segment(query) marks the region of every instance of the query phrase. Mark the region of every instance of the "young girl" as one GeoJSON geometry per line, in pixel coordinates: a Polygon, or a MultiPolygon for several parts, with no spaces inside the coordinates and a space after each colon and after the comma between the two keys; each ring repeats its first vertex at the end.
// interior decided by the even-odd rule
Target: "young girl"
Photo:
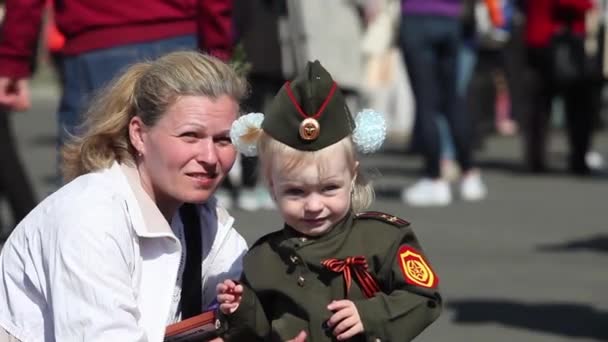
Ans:
{"type": "Polygon", "coordinates": [[[441,298],[438,291],[438,280],[408,223],[394,216],[377,212],[361,212],[372,200],[373,192],[360,175],[356,149],[365,153],[377,150],[383,142],[386,128],[382,117],[373,111],[365,110],[352,120],[341,93],[326,70],[317,62],[307,64],[306,71],[292,82],[287,82],[275,97],[265,116],[259,113],[246,115],[233,125],[230,136],[240,151],[250,155],[259,152],[263,172],[270,191],[285,222],[283,229],[267,235],[254,244],[244,259],[244,273],[239,282],[227,280],[217,286],[221,315],[229,327],[223,337],[227,341],[250,341],[259,340],[282,341],[306,335],[310,341],[404,341],[412,339],[439,316],[441,309],[441,298]]]}

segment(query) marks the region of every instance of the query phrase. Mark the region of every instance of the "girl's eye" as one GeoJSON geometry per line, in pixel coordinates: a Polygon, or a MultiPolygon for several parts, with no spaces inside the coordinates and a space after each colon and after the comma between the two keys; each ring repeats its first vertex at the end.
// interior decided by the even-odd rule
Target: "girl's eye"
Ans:
{"type": "Polygon", "coordinates": [[[325,192],[329,192],[334,191],[340,188],[338,185],[332,184],[333,185],[328,185],[323,188],[322,190],[325,192]]]}
{"type": "Polygon", "coordinates": [[[298,196],[303,194],[305,192],[301,189],[295,188],[289,188],[285,190],[284,193],[285,194],[289,196],[298,196]]]}

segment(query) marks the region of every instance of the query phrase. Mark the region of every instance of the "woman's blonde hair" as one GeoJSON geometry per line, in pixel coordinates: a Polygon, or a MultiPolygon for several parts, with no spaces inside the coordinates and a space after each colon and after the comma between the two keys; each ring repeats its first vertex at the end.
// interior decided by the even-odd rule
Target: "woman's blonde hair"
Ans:
{"type": "Polygon", "coordinates": [[[354,183],[351,195],[351,208],[354,213],[361,212],[370,206],[374,199],[374,191],[372,186],[361,170],[361,167],[357,167],[358,157],[351,137],[349,136],[326,148],[316,151],[303,151],[295,149],[271,137],[267,133],[260,132],[258,140],[258,155],[260,159],[262,175],[268,184],[271,178],[271,171],[273,163],[281,162],[281,170],[285,172],[290,172],[306,164],[313,163],[319,166],[319,173],[322,174],[325,163],[330,163],[336,152],[336,149],[341,152],[346,156],[347,164],[354,174],[354,183]]]}
{"type": "Polygon", "coordinates": [[[248,90],[246,80],[237,74],[231,66],[211,56],[191,51],[182,51],[168,54],[153,61],[137,63],[129,67],[124,73],[120,75],[97,95],[84,115],[84,122],[80,130],[81,134],[72,137],[62,150],[63,163],[62,168],[64,179],[67,181],[86,173],[109,167],[115,161],[123,163],[133,163],[135,159],[135,151],[129,139],[129,122],[135,116],[139,116],[147,126],[153,126],[180,96],[204,96],[215,99],[225,94],[239,103],[246,95],[248,90]]]}

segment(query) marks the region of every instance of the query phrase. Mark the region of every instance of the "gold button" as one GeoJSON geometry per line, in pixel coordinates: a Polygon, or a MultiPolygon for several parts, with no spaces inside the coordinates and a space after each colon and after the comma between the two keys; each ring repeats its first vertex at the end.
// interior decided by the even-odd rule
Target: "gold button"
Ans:
{"type": "Polygon", "coordinates": [[[303,287],[305,282],[305,280],[303,276],[299,276],[297,282],[300,287],[303,287]]]}
{"type": "Polygon", "coordinates": [[[294,255],[290,256],[290,259],[293,264],[298,264],[299,260],[299,257],[297,255],[294,255]]]}

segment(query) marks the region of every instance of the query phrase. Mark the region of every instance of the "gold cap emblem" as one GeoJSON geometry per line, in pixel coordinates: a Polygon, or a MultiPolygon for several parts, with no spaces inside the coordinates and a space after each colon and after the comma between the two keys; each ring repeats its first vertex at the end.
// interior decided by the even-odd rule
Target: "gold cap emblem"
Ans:
{"type": "Polygon", "coordinates": [[[312,118],[307,118],[302,121],[300,125],[299,130],[300,137],[304,140],[309,141],[317,139],[320,133],[320,127],[319,123],[316,119],[312,118]]]}

